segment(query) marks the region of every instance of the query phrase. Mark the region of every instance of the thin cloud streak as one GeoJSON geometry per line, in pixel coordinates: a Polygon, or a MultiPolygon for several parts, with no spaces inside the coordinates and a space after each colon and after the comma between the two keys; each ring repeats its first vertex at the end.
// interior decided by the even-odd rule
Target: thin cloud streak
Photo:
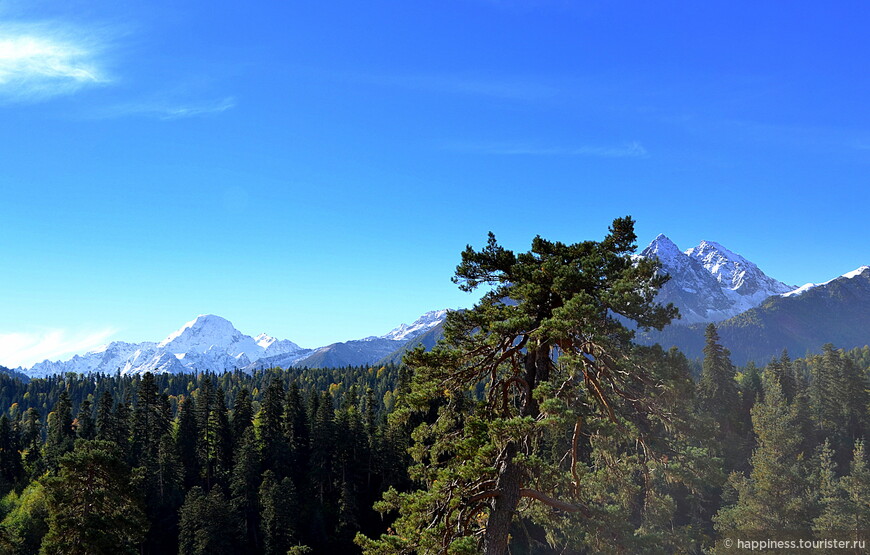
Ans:
{"type": "Polygon", "coordinates": [[[479,145],[456,145],[452,148],[457,150],[496,155],[511,156],[553,156],[576,157],[621,158],[648,158],[649,154],[645,147],[636,140],[621,146],[542,147],[523,145],[497,144],[479,145]]]}
{"type": "Polygon", "coordinates": [[[234,108],[237,104],[235,97],[229,96],[220,99],[206,102],[177,103],[171,102],[148,102],[123,104],[110,107],[95,115],[99,118],[108,118],[134,116],[152,117],[162,120],[173,120],[218,114],[234,108]]]}
{"type": "Polygon", "coordinates": [[[103,49],[101,42],[96,36],[55,24],[39,23],[35,24],[0,24],[0,101],[13,102],[30,102],[44,100],[55,96],[73,93],[83,88],[107,83],[111,80],[101,65],[100,56],[103,49]]]}
{"type": "Polygon", "coordinates": [[[31,333],[14,333],[0,334],[0,364],[12,368],[19,366],[28,367],[45,360],[54,360],[89,351],[101,346],[118,331],[113,328],[106,328],[101,330],[72,332],[61,329],[49,329],[31,333]]]}

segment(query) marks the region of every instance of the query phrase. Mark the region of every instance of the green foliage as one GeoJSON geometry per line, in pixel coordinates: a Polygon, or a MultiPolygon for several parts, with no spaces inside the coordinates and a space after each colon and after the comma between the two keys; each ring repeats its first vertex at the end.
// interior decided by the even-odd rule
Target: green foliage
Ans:
{"type": "Polygon", "coordinates": [[[27,485],[19,495],[14,491],[9,492],[2,500],[3,519],[0,523],[0,540],[3,546],[3,550],[15,555],[33,555],[37,553],[48,528],[47,522],[48,514],[45,491],[42,482],[36,480],[27,485]]]}
{"type": "Polygon", "coordinates": [[[730,474],[729,483],[736,493],[736,503],[720,510],[715,518],[716,528],[719,532],[771,530],[807,531],[811,529],[815,508],[811,492],[811,470],[805,453],[801,451],[802,439],[799,434],[798,410],[796,405],[787,402],[779,382],[770,375],[765,375],[764,386],[764,401],[752,408],[752,418],[758,446],[751,458],[751,471],[748,477],[736,472],[730,474]]]}
{"type": "Polygon", "coordinates": [[[567,245],[535,238],[530,252],[516,254],[499,246],[492,233],[484,250],[465,249],[454,280],[466,292],[485,284],[492,287],[472,310],[448,313],[444,341],[427,354],[420,349],[405,357],[416,373],[403,407],[394,414],[394,422],[405,424],[422,418],[413,433],[411,478],[423,487],[410,492],[388,491],[377,508],[400,513],[393,532],[376,540],[356,536],[365,553],[506,553],[512,536],[511,548],[532,550],[600,549],[605,543],[594,540],[599,529],[626,539],[626,546],[640,546],[634,532],[646,517],[649,531],[674,513],[676,505],[661,481],[644,485],[639,477],[655,468],[670,474],[663,452],[679,460],[688,448],[678,430],[685,429],[691,412],[692,387],[686,363],[676,367],[661,349],[639,349],[630,344],[633,333],[615,315],[644,327],[662,328],[677,312],[652,302],[665,277],[657,276],[655,262],[630,260],[635,238],[631,218],[616,219],[604,241],[567,245]],[[638,511],[636,502],[644,498],[649,511],[638,511]]]}
{"type": "Polygon", "coordinates": [[[135,554],[147,528],[147,522],[140,503],[131,487],[130,469],[123,461],[117,446],[109,442],[78,440],[74,450],[62,456],[59,461],[59,474],[45,479],[48,513],[48,531],[42,543],[41,553],[50,554],[57,553],[91,555],[128,553],[135,554]]]}
{"type": "Polygon", "coordinates": [[[232,555],[238,552],[243,540],[238,518],[232,510],[230,505],[218,487],[214,488],[206,495],[200,487],[196,486],[188,492],[180,511],[179,538],[179,555],[232,555]]]}

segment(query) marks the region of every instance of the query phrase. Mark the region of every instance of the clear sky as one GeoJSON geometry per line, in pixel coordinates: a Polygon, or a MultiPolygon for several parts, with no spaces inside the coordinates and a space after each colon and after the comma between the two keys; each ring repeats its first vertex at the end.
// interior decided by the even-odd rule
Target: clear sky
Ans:
{"type": "Polygon", "coordinates": [[[569,242],[601,238],[613,217],[631,214],[643,245],[662,231],[684,249],[712,239],[754,261],[769,275],[792,284],[826,280],[870,262],[867,210],[870,184],[870,9],[866,2],[586,2],[531,0],[248,2],[0,1],[0,364],[15,365],[77,353],[110,340],[159,340],[200,313],[219,313],[249,335],[265,332],[309,347],[382,333],[431,309],[470,306],[477,297],[459,292],[449,279],[465,244],[482,245],[490,229],[509,248],[527,249],[533,235],[569,242]]]}

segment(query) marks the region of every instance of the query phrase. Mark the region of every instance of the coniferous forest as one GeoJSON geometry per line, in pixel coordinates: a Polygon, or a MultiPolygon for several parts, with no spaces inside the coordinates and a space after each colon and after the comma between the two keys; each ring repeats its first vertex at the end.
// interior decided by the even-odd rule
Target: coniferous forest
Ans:
{"type": "Polygon", "coordinates": [[[298,368],[216,374],[66,375],[28,381],[0,372],[0,553],[145,554],[431,553],[472,554],[687,553],[728,552],[721,539],[756,532],[792,532],[807,540],[836,534],[858,540],[870,526],[870,469],[864,441],[870,431],[870,347],[846,351],[825,344],[819,354],[780,357],[735,368],[711,323],[701,360],[689,360],[677,350],[634,345],[630,326],[660,330],[676,316],[675,308],[654,303],[655,292],[664,282],[653,260],[631,260],[636,242],[631,218],[616,219],[604,239],[568,245],[536,237],[527,253],[508,251],[491,235],[485,248],[464,250],[453,281],[462,289],[485,291],[474,308],[450,313],[440,345],[407,353],[402,365],[324,369],[298,368]]]}

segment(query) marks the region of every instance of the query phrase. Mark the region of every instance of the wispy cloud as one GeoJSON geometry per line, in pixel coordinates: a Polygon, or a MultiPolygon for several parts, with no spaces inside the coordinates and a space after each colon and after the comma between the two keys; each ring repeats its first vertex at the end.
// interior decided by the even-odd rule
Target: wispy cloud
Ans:
{"type": "Polygon", "coordinates": [[[23,24],[19,23],[13,24],[0,24],[0,100],[19,102],[37,101],[56,96],[75,92],[85,87],[106,83],[111,80],[103,66],[101,58],[104,48],[99,38],[94,34],[53,23],[23,24]]]}
{"type": "Polygon", "coordinates": [[[496,155],[515,156],[552,156],[575,157],[624,158],[647,158],[649,154],[645,147],[636,140],[619,146],[595,146],[555,147],[542,147],[523,144],[507,144],[503,143],[481,144],[465,144],[451,145],[450,149],[496,155]]]}
{"type": "Polygon", "coordinates": [[[56,360],[60,358],[89,351],[105,344],[107,340],[117,332],[113,327],[97,330],[77,331],[73,332],[61,329],[50,329],[28,333],[0,333],[0,365],[11,367],[23,366],[28,367],[44,360],[56,360]]]}
{"type": "Polygon", "coordinates": [[[211,115],[224,112],[236,106],[236,99],[231,96],[207,101],[181,102],[167,100],[120,104],[98,111],[95,116],[105,118],[131,116],[140,116],[151,117],[163,120],[170,120],[211,115]]]}

